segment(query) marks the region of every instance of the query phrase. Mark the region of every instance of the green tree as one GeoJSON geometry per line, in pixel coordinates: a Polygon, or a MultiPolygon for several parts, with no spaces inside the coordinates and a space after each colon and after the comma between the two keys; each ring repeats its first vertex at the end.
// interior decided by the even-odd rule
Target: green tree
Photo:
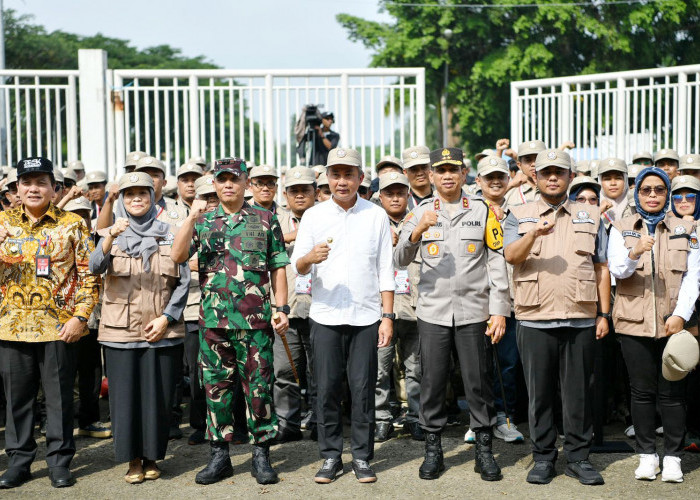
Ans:
{"type": "MultiPolygon", "coordinates": [[[[562,6],[563,0],[499,0],[495,2],[480,0],[444,0],[441,6],[435,5],[435,0],[380,0],[379,7],[394,17],[391,23],[379,23],[344,14],[337,15],[338,22],[348,30],[351,39],[360,42],[373,51],[372,66],[426,66],[426,100],[439,111],[439,99],[442,94],[444,64],[449,63],[449,102],[453,131],[463,142],[463,146],[473,152],[492,146],[497,138],[509,136],[510,81],[697,63],[700,57],[700,0],[645,0],[636,4],[608,4],[602,0],[586,5],[562,6]],[[485,3],[503,5],[534,3],[537,7],[487,8],[448,8],[445,4],[481,4],[485,3]],[[448,42],[443,35],[444,29],[451,29],[454,34],[448,42]],[[431,4],[422,7],[407,5],[416,3],[431,4]]],[[[439,136],[435,126],[428,140],[438,142],[439,136]]]]}

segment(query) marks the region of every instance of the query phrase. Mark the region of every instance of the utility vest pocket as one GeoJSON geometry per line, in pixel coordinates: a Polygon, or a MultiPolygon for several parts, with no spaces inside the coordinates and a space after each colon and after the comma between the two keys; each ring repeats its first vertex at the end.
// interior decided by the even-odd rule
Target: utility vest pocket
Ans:
{"type": "Polygon", "coordinates": [[[513,278],[515,290],[514,291],[516,305],[525,307],[540,306],[539,292],[538,271],[534,266],[529,266],[526,262],[521,269],[516,270],[513,278]]]}

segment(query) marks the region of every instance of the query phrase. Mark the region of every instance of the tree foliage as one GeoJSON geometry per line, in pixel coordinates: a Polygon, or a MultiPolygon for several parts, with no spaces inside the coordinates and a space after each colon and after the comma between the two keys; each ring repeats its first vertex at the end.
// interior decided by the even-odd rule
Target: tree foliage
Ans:
{"type": "MultiPolygon", "coordinates": [[[[337,15],[337,20],[349,33],[350,39],[360,42],[373,51],[372,66],[426,66],[426,96],[429,104],[439,111],[439,98],[442,93],[444,63],[449,63],[449,99],[453,130],[471,152],[492,146],[497,138],[509,136],[509,103],[510,81],[697,63],[700,58],[700,0],[646,0],[633,4],[608,4],[603,0],[597,0],[588,5],[560,6],[565,0],[499,0],[495,2],[484,0],[445,0],[438,7],[435,0],[380,0],[379,7],[394,18],[390,23],[375,22],[344,14],[337,15]],[[491,8],[446,8],[444,4],[496,4],[500,5],[537,4],[535,7],[491,8]],[[451,29],[454,34],[448,42],[443,35],[444,29],[451,29]],[[423,2],[431,6],[416,7],[402,4],[423,2]]],[[[438,136],[434,135],[427,140],[437,142],[438,136]]]]}
{"type": "Polygon", "coordinates": [[[183,55],[179,49],[166,45],[159,45],[141,50],[131,45],[128,40],[107,37],[99,33],[93,36],[82,36],[58,30],[49,33],[42,25],[33,24],[31,15],[20,15],[12,9],[6,9],[4,13],[6,50],[6,67],[13,69],[78,69],[78,49],[102,49],[108,52],[108,64],[110,68],[131,69],[197,69],[216,68],[217,66],[207,61],[204,56],[188,57],[183,55]]]}

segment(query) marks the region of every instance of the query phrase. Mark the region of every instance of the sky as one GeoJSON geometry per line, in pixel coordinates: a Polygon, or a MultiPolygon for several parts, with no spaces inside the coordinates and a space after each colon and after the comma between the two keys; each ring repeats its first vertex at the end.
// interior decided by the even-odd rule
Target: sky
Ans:
{"type": "Polygon", "coordinates": [[[362,44],[349,41],[347,33],[335,20],[337,13],[346,13],[374,20],[389,21],[390,17],[378,11],[378,1],[372,0],[141,0],[4,0],[4,8],[12,8],[20,13],[34,15],[34,23],[43,25],[48,31],[61,30],[82,35],[102,34],[111,37],[126,39],[139,48],[167,44],[180,49],[187,56],[203,55],[215,64],[228,69],[339,68],[363,68],[369,65],[372,55],[362,44]]]}

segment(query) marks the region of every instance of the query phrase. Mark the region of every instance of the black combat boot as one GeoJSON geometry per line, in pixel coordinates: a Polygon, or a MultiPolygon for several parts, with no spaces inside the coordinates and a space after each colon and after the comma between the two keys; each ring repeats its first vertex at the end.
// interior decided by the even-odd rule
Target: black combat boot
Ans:
{"type": "Polygon", "coordinates": [[[422,479],[437,479],[442,471],[444,471],[443,453],[441,445],[441,435],[438,433],[425,432],[425,457],[423,462],[419,469],[419,477],[422,479]]]}
{"type": "Polygon", "coordinates": [[[194,481],[198,484],[212,484],[220,481],[233,475],[233,469],[229,454],[229,442],[224,442],[212,441],[210,444],[211,452],[210,461],[204,469],[197,473],[194,481]]]}
{"type": "Polygon", "coordinates": [[[257,482],[260,484],[273,484],[279,481],[277,474],[270,464],[269,455],[269,443],[255,444],[253,448],[251,471],[251,475],[256,478],[257,482]]]}
{"type": "Polygon", "coordinates": [[[482,480],[489,481],[497,481],[502,479],[501,470],[494,458],[492,452],[492,431],[476,431],[476,451],[475,472],[479,472],[482,480]]]}

